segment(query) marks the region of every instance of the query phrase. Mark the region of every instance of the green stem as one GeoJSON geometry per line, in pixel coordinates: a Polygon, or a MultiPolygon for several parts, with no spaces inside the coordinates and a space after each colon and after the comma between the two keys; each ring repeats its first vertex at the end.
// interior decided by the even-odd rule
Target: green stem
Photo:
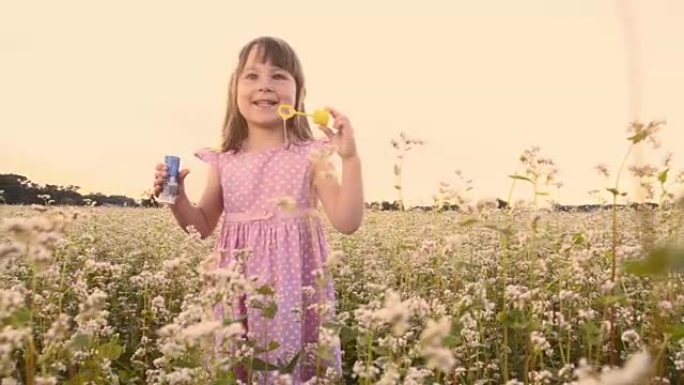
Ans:
{"type": "MultiPolygon", "coordinates": [[[[563,345],[563,335],[564,335],[562,327],[559,327],[559,349],[561,356],[562,361],[564,365],[568,363],[569,361],[569,357],[566,357],[564,352],[563,345]]],[[[564,316],[563,302],[561,299],[559,306],[559,310],[562,316],[564,316]]]]}
{"type": "MultiPolygon", "coordinates": [[[[34,324],[33,326],[35,307],[35,297],[37,288],[36,271],[37,269],[35,263],[31,270],[32,275],[31,278],[31,302],[29,312],[29,325],[31,329],[31,332],[28,339],[28,350],[25,357],[26,369],[26,385],[34,385],[35,365],[35,357],[34,357],[36,350],[33,334],[34,324]]],[[[27,255],[29,254],[30,250],[29,246],[27,244],[27,255]]]]}
{"type": "Polygon", "coordinates": [[[400,211],[404,211],[405,210],[403,193],[403,184],[402,178],[403,168],[403,158],[404,154],[402,154],[402,155],[399,159],[399,172],[397,176],[397,182],[399,197],[400,211]]]}
{"type": "MultiPolygon", "coordinates": [[[[372,341],[373,343],[372,332],[369,336],[367,346],[366,368],[366,369],[369,375],[373,372],[370,369],[373,361],[372,358],[372,341]]],[[[370,376],[365,379],[365,384],[370,384],[371,380],[370,376]]]]}
{"type": "MultiPolygon", "coordinates": [[[[629,147],[620,165],[616,178],[613,194],[612,217],[612,244],[611,267],[611,281],[614,285],[616,281],[616,275],[618,236],[617,207],[617,199],[619,192],[619,183],[621,174],[635,144],[629,145],[629,147]]],[[[615,324],[615,308],[614,304],[611,304],[610,309],[610,364],[614,367],[617,363],[616,338],[617,339],[615,324]]]]}
{"type": "MultiPolygon", "coordinates": [[[[503,241],[504,245],[502,262],[502,281],[503,279],[502,286],[502,313],[507,316],[507,309],[505,295],[508,279],[507,281],[508,273],[508,240],[504,235],[503,241]]],[[[504,321],[503,350],[503,355],[502,359],[503,363],[503,371],[504,383],[508,382],[509,378],[508,377],[509,373],[508,366],[508,346],[509,342],[508,329],[508,323],[504,321]]]]}
{"type": "Polygon", "coordinates": [[[529,381],[528,379],[529,377],[529,373],[530,365],[531,361],[533,358],[534,353],[530,354],[529,351],[529,344],[527,345],[528,352],[524,365],[524,384],[527,385],[529,381]]]}
{"type": "MultiPolygon", "coordinates": [[[[506,315],[507,308],[506,304],[505,293],[508,281],[508,258],[509,244],[507,236],[502,237],[502,247],[503,245],[502,256],[502,276],[502,313],[506,315]]],[[[506,322],[504,322],[503,329],[503,343],[502,362],[504,383],[508,382],[509,378],[509,365],[508,348],[509,340],[508,331],[508,326],[506,322]]],[[[508,209],[506,210],[509,226],[511,222],[510,211],[512,207],[511,200],[514,189],[516,183],[516,179],[513,179],[507,196],[508,209]]]]}

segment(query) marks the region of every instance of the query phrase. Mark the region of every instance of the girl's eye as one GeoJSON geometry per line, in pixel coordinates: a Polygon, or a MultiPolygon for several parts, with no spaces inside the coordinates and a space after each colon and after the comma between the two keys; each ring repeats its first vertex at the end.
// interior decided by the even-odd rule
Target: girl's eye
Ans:
{"type": "Polygon", "coordinates": [[[254,73],[247,73],[245,76],[246,79],[252,80],[257,78],[257,75],[254,73]]]}
{"type": "Polygon", "coordinates": [[[287,76],[281,73],[278,73],[273,75],[273,76],[275,79],[284,80],[282,79],[287,79],[287,76]]]}

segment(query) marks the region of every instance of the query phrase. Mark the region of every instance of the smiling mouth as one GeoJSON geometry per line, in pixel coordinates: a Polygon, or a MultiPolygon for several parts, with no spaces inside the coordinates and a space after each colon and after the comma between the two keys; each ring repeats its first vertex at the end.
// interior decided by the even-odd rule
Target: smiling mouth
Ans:
{"type": "Polygon", "coordinates": [[[278,103],[277,101],[267,100],[256,100],[258,101],[253,101],[252,104],[258,107],[273,107],[277,105],[278,103]]]}

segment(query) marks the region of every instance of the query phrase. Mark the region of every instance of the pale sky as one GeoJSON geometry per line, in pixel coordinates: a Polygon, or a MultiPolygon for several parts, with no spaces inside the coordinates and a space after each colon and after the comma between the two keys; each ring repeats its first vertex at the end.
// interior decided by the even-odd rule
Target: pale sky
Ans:
{"type": "MultiPolygon", "coordinates": [[[[625,1],[634,14],[632,50],[625,50],[625,35],[618,0],[417,1],[348,1],[335,3],[318,1],[79,1],[8,1],[0,4],[0,173],[19,173],[38,183],[81,185],[83,193],[94,191],[137,198],[152,185],[154,165],[166,154],[177,154],[192,172],[187,179],[190,199],[198,199],[204,186],[207,166],[191,156],[197,148],[217,145],[225,111],[228,78],[235,65],[240,47],[256,36],[275,35],[289,42],[300,56],[308,84],[307,109],[330,105],[347,114],[354,126],[363,166],[366,201],[396,199],[392,166],[396,158],[389,141],[402,131],[427,143],[407,154],[404,177],[407,203],[429,203],[441,180],[452,181],[457,168],[473,180],[475,198],[506,197],[521,151],[535,144],[557,163],[564,186],[558,199],[564,203],[589,202],[587,190],[606,187],[593,168],[603,162],[615,171],[627,148],[626,125],[632,118],[668,120],[662,135],[663,149],[674,152],[674,169],[684,169],[684,108],[684,0],[625,1]],[[630,63],[637,64],[630,81],[630,63]]],[[[518,187],[513,199],[531,197],[528,188],[518,187]]]]}

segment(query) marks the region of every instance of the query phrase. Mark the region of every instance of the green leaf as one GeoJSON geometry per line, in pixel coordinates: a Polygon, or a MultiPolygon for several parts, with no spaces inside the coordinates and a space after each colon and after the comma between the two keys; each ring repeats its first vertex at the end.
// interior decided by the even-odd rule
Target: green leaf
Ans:
{"type": "Polygon", "coordinates": [[[667,176],[669,169],[665,169],[665,170],[658,174],[658,181],[662,184],[664,184],[667,180],[667,176]]]}
{"type": "Polygon", "coordinates": [[[25,325],[30,321],[31,317],[31,311],[27,308],[20,308],[14,312],[8,320],[8,323],[16,328],[19,328],[25,325]]]}
{"type": "Polygon", "coordinates": [[[339,330],[343,325],[339,323],[332,321],[325,321],[321,326],[328,329],[335,330],[339,330]]]}
{"type": "Polygon", "coordinates": [[[256,371],[270,371],[277,370],[280,369],[276,366],[266,362],[258,358],[253,358],[252,365],[252,369],[256,371]]]}
{"type": "Polygon", "coordinates": [[[348,344],[356,339],[356,335],[351,327],[345,325],[341,327],[340,334],[340,338],[341,342],[344,346],[348,344]]]}
{"type": "Polygon", "coordinates": [[[134,380],[138,380],[140,379],[136,377],[134,372],[128,370],[122,369],[123,370],[118,370],[116,371],[117,375],[119,378],[120,383],[126,384],[128,383],[132,383],[137,382],[134,380]]]}
{"type": "Polygon", "coordinates": [[[666,332],[671,335],[671,340],[676,341],[678,341],[684,338],[684,323],[680,323],[678,324],[666,325],[665,328],[666,332]]]}
{"type": "Polygon", "coordinates": [[[592,322],[587,322],[579,326],[582,335],[588,339],[590,343],[595,343],[601,335],[601,329],[596,323],[592,322]]]}
{"type": "Polygon", "coordinates": [[[268,296],[275,294],[275,292],[271,286],[269,285],[264,285],[256,289],[256,293],[263,295],[268,296]]]}
{"type": "Polygon", "coordinates": [[[551,194],[548,192],[537,192],[536,195],[543,196],[547,196],[551,194]]]}
{"type": "Polygon", "coordinates": [[[398,185],[394,185],[394,188],[397,190],[401,190],[401,187],[398,185]]]}
{"type": "Polygon", "coordinates": [[[263,316],[268,319],[273,319],[277,313],[278,307],[275,301],[270,301],[267,306],[263,308],[262,313],[263,316]]]}
{"type": "Polygon", "coordinates": [[[627,138],[634,144],[636,144],[642,141],[648,137],[649,130],[639,130],[636,134],[627,138]]]}
{"type": "Polygon", "coordinates": [[[529,178],[524,176],[518,175],[509,175],[509,177],[513,179],[526,181],[531,183],[535,183],[529,178]]]}
{"type": "Polygon", "coordinates": [[[575,233],[574,235],[573,233],[572,240],[573,244],[576,245],[586,246],[588,242],[587,241],[582,233],[575,233]]]}
{"type": "Polygon", "coordinates": [[[91,381],[95,380],[96,376],[94,371],[88,367],[87,362],[85,367],[81,368],[77,374],[69,379],[66,383],[68,385],[79,385],[91,381]]]}
{"type": "Polygon", "coordinates": [[[234,323],[242,322],[246,320],[247,318],[247,316],[245,314],[234,319],[230,318],[225,318],[222,323],[223,326],[228,326],[234,323]]]}
{"type": "Polygon", "coordinates": [[[195,368],[199,366],[200,366],[200,362],[197,356],[195,355],[186,355],[174,361],[173,360],[173,365],[177,367],[184,368],[195,368]]]}
{"type": "Polygon", "coordinates": [[[115,341],[111,341],[101,345],[97,347],[98,354],[104,358],[111,360],[115,360],[119,358],[123,350],[122,346],[115,341]]]}
{"type": "Polygon", "coordinates": [[[508,236],[512,235],[512,232],[510,227],[503,228],[501,227],[495,226],[497,225],[485,224],[484,227],[498,232],[503,235],[508,236]]]}
{"type": "Polygon", "coordinates": [[[474,224],[479,222],[480,221],[476,218],[470,218],[458,223],[462,226],[470,226],[474,224]]]}
{"type": "Polygon", "coordinates": [[[608,296],[604,296],[600,297],[599,301],[600,303],[605,305],[609,305],[617,303],[624,304],[626,301],[626,297],[622,295],[606,295],[608,296]]]}
{"type": "Polygon", "coordinates": [[[235,383],[236,378],[235,377],[234,373],[231,371],[220,371],[217,376],[217,379],[215,385],[227,385],[235,383]]]}
{"type": "Polygon", "coordinates": [[[298,360],[301,354],[301,349],[291,360],[288,364],[280,369],[281,374],[289,374],[293,373],[294,370],[298,360]]]}
{"type": "Polygon", "coordinates": [[[319,345],[318,349],[316,351],[315,356],[321,360],[324,361],[329,361],[333,359],[334,358],[331,350],[325,346],[319,345]]]}
{"type": "Polygon", "coordinates": [[[462,338],[461,336],[453,335],[448,335],[443,341],[443,345],[448,348],[453,348],[457,347],[462,344],[462,338]]]}
{"type": "Polygon", "coordinates": [[[89,346],[91,342],[91,336],[83,333],[78,333],[72,337],[71,342],[70,344],[72,349],[79,350],[80,350],[89,346]]]}
{"type": "Polygon", "coordinates": [[[615,196],[620,195],[619,189],[618,191],[616,188],[607,188],[606,190],[610,192],[615,196]]]}
{"type": "Polygon", "coordinates": [[[375,346],[373,346],[372,349],[373,352],[377,354],[377,356],[385,356],[389,355],[389,351],[387,347],[375,346]]]}
{"type": "Polygon", "coordinates": [[[269,352],[277,349],[281,346],[280,345],[277,341],[270,341],[267,347],[265,348],[259,348],[255,349],[255,353],[257,354],[269,352]]]}
{"type": "Polygon", "coordinates": [[[629,260],[623,263],[623,267],[626,272],[639,276],[664,276],[671,272],[684,272],[684,248],[672,245],[668,245],[653,249],[647,254],[646,258],[637,260],[629,260]]]}
{"type": "Polygon", "coordinates": [[[527,314],[520,310],[516,309],[512,309],[512,310],[501,312],[497,316],[497,320],[503,324],[515,330],[536,329],[540,328],[541,326],[540,322],[532,319],[528,319],[527,314]]]}

